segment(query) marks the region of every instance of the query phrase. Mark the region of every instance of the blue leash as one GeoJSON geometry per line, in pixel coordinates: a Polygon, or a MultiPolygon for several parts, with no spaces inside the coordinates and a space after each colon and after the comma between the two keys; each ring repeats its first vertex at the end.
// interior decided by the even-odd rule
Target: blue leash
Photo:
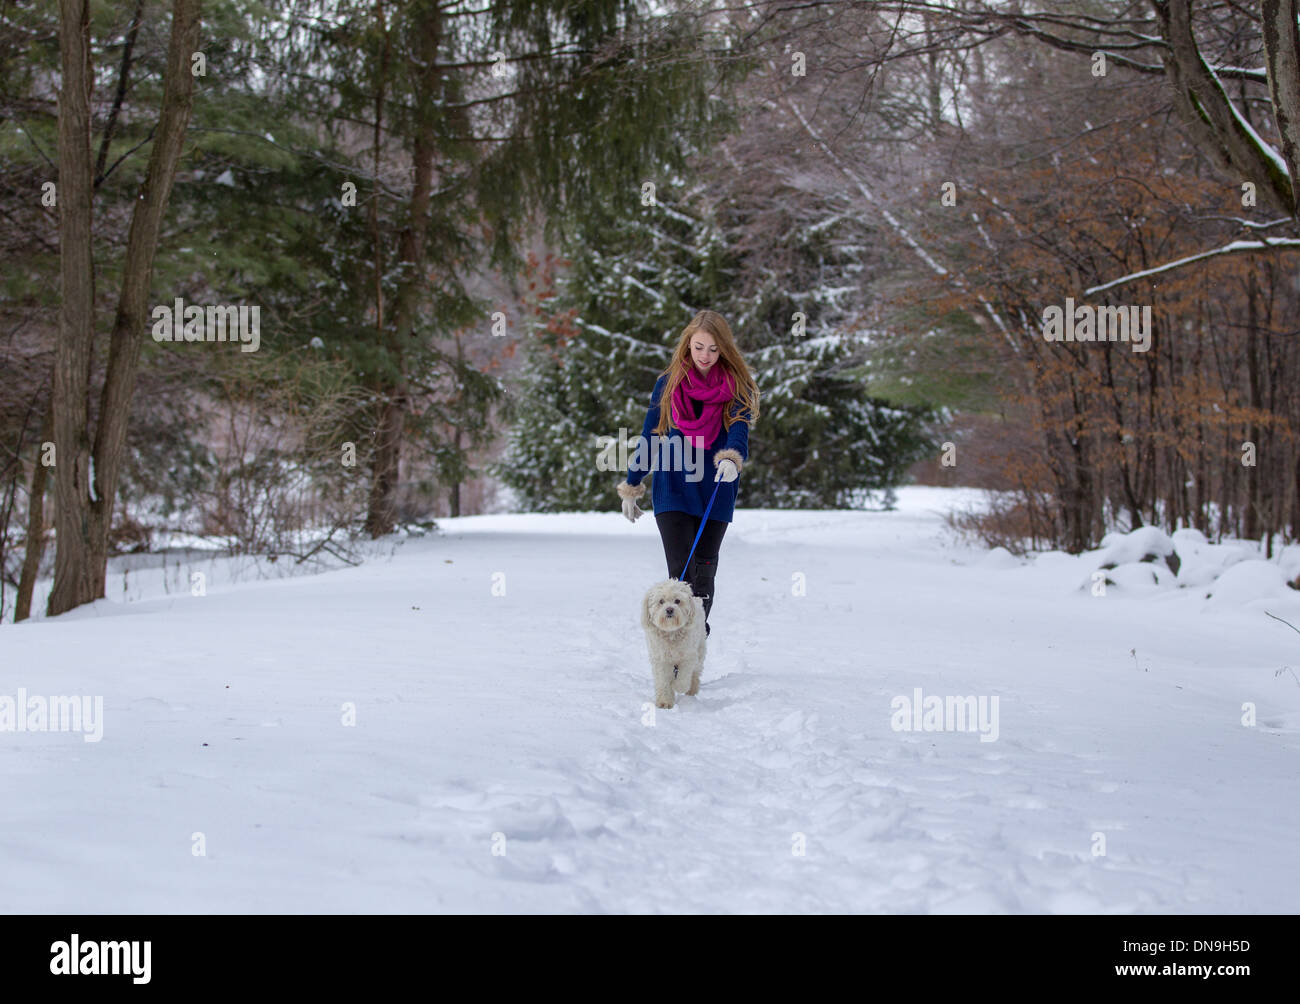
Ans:
{"type": "MultiPolygon", "coordinates": [[[[722,481],[715,482],[715,487],[700,522],[700,525],[682,571],[684,575],[686,569],[690,567],[690,562],[705,527],[713,504],[722,481]]],[[[679,576],[678,581],[681,581],[679,576]]]]}

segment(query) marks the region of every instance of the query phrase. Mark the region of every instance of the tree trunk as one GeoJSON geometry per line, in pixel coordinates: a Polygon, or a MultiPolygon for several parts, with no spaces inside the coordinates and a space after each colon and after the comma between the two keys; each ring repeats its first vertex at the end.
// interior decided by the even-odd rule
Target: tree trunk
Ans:
{"type": "MultiPolygon", "coordinates": [[[[1291,215],[1297,211],[1297,204],[1291,175],[1262,150],[1233,108],[1219,81],[1208,67],[1198,47],[1191,25],[1191,0],[1169,0],[1153,5],[1168,49],[1162,56],[1167,77],[1173,89],[1175,107],[1197,145],[1222,172],[1260,182],[1259,193],[1262,198],[1291,215]]],[[[1284,71],[1287,54],[1284,42],[1282,50],[1268,52],[1267,59],[1271,89],[1275,71],[1284,71]]],[[[1276,43],[1288,33],[1265,20],[1265,41],[1267,50],[1271,31],[1276,43]]],[[[1290,8],[1291,36],[1295,33],[1293,0],[1266,0],[1269,4],[1290,8]]],[[[1288,97],[1299,88],[1282,83],[1281,87],[1288,97]]],[[[1279,120],[1279,126],[1295,128],[1299,123],[1279,120]]],[[[1288,137],[1290,144],[1296,140],[1295,135],[1288,137]]]]}
{"type": "Polygon", "coordinates": [[[1252,414],[1248,434],[1249,441],[1254,445],[1256,466],[1244,468],[1246,502],[1245,507],[1245,538],[1253,540],[1261,535],[1261,481],[1260,465],[1265,459],[1260,427],[1257,416],[1262,406],[1262,396],[1258,342],[1257,294],[1255,278],[1252,272],[1247,278],[1247,335],[1246,352],[1250,399],[1252,414]]]}
{"type": "Polygon", "coordinates": [[[1294,535],[1300,536],[1300,454],[1294,458],[1291,473],[1291,507],[1292,531],[1294,535]]]}
{"type": "MultiPolygon", "coordinates": [[[[1210,533],[1209,510],[1212,495],[1206,445],[1207,431],[1204,418],[1204,409],[1199,407],[1196,411],[1197,433],[1197,470],[1195,490],[1195,527],[1208,537],[1210,533]]],[[[1192,368],[1194,373],[1202,373],[1203,336],[1205,328],[1204,301],[1198,298],[1196,317],[1196,337],[1192,368]]]]}
{"type": "Polygon", "coordinates": [[[57,538],[54,585],[48,612],[53,615],[94,599],[88,507],[90,496],[90,456],[88,430],[88,374],[94,323],[94,283],[91,236],[90,96],[93,80],[90,64],[89,0],[60,0],[60,42],[62,73],[58,119],[59,147],[59,177],[58,186],[61,295],[58,341],[52,387],[55,452],[55,519],[57,538]]]}
{"type": "Polygon", "coordinates": [[[14,618],[15,623],[29,618],[34,588],[44,553],[46,523],[44,517],[44,504],[48,480],[48,468],[40,461],[44,443],[52,441],[53,433],[52,399],[46,409],[39,440],[29,494],[29,507],[24,560],[21,571],[14,618]]]}
{"type": "MultiPolygon", "coordinates": [[[[462,479],[458,476],[453,482],[450,488],[450,516],[457,517],[461,515],[461,499],[462,479]]],[[[463,430],[458,426],[453,435],[453,448],[457,457],[459,458],[463,443],[463,430]]]]}
{"type": "MultiPolygon", "coordinates": [[[[1297,0],[1262,0],[1262,25],[1266,67],[1273,110],[1283,152],[1291,179],[1300,181],[1300,32],[1297,28],[1297,0]]],[[[1292,212],[1298,211],[1293,200],[1292,212]]]]}
{"type": "Polygon", "coordinates": [[[396,524],[396,492],[399,482],[399,466],[406,407],[406,399],[399,386],[390,385],[386,390],[386,395],[381,408],[376,435],[376,447],[372,470],[372,479],[366,529],[374,539],[392,532],[396,524]]]}
{"type": "Polygon", "coordinates": [[[402,273],[395,299],[390,349],[397,375],[379,388],[382,404],[379,418],[366,529],[373,539],[392,532],[396,524],[395,500],[399,481],[401,451],[408,397],[404,371],[404,346],[414,334],[416,316],[426,280],[424,259],[435,155],[438,100],[441,87],[438,54],[441,41],[442,19],[437,5],[429,0],[418,0],[411,67],[416,79],[414,106],[416,123],[413,158],[413,182],[408,221],[399,239],[399,260],[402,273]]]}
{"type": "Polygon", "coordinates": [[[154,257],[193,103],[192,54],[199,50],[200,0],[174,0],[162,106],[145,178],[133,210],[93,449],[90,442],[89,369],[94,331],[94,282],[91,250],[90,71],[88,0],[62,0],[60,37],[64,77],[60,100],[60,251],[63,296],[53,390],[56,503],[56,545],[55,580],[47,611],[52,616],[104,596],[109,531],[146,321],[154,257]]]}

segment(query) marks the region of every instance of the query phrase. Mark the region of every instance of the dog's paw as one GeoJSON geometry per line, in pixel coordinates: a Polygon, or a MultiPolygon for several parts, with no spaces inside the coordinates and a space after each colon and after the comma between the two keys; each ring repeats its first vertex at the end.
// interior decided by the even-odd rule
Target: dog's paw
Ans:
{"type": "Polygon", "coordinates": [[[656,699],[656,707],[662,709],[670,709],[674,707],[675,702],[671,699],[661,699],[656,699]]]}

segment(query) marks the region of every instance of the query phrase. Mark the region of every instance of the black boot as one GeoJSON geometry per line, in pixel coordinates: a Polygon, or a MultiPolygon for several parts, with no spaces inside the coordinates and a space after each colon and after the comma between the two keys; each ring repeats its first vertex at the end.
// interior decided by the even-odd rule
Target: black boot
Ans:
{"type": "Polygon", "coordinates": [[[693,560],[690,581],[694,594],[702,598],[705,615],[706,638],[709,632],[708,618],[714,598],[715,578],[717,566],[717,557],[710,558],[697,558],[693,560]]]}

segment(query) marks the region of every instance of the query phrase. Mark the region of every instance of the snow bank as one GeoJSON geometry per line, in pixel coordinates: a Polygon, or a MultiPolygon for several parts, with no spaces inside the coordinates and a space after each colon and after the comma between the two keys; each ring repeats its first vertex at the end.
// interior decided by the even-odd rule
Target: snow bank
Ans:
{"type": "Polygon", "coordinates": [[[1215,579],[1206,595],[1219,603],[1242,603],[1284,595],[1289,588],[1279,567],[1271,562],[1260,560],[1246,560],[1234,564],[1215,579]]]}
{"type": "Polygon", "coordinates": [[[1103,537],[1099,550],[1095,552],[1102,561],[1102,567],[1153,560],[1157,558],[1169,558],[1175,554],[1174,541],[1156,527],[1142,527],[1127,533],[1110,532],[1103,537]]]}
{"type": "Polygon", "coordinates": [[[1300,547],[1287,546],[1270,560],[1264,560],[1260,543],[1230,539],[1216,544],[1208,542],[1203,533],[1193,529],[1181,529],[1170,535],[1154,527],[1143,527],[1127,533],[1113,532],[1103,537],[1100,547],[1073,557],[1056,551],[1038,555],[1034,563],[1041,569],[1054,570],[1063,577],[1069,573],[1077,590],[1094,591],[1101,575],[1107,588],[1114,587],[1119,594],[1147,594],[1184,590],[1204,600],[1213,600],[1216,608],[1247,605],[1262,600],[1300,600],[1300,593],[1288,586],[1300,573],[1300,547]]]}

